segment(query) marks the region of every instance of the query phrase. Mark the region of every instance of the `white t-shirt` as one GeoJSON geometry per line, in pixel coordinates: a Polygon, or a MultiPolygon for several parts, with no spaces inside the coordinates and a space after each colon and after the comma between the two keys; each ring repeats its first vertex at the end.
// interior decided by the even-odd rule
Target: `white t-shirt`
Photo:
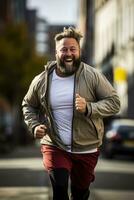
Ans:
{"type": "Polygon", "coordinates": [[[73,109],[73,102],[74,84],[74,75],[66,77],[58,77],[54,69],[54,71],[52,77],[52,81],[50,89],[50,104],[52,109],[53,115],[58,132],[61,139],[65,145],[70,146],[71,146],[72,125],[73,109]]]}
{"type": "MultiPolygon", "coordinates": [[[[52,81],[50,89],[50,104],[52,109],[53,115],[58,132],[59,136],[65,145],[67,145],[70,150],[68,151],[71,152],[71,148],[72,132],[72,124],[73,110],[74,82],[74,75],[73,75],[66,77],[61,77],[56,74],[55,70],[54,69],[52,76],[52,81]]],[[[89,151],[83,152],[81,153],[91,153],[97,151],[96,147],[95,149],[89,151]]],[[[80,153],[82,152],[78,152],[76,153],[80,153]]]]}

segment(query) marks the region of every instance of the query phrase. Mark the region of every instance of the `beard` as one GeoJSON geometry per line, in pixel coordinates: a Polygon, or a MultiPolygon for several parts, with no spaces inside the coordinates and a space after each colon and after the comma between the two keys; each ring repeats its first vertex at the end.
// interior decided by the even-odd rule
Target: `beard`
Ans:
{"type": "Polygon", "coordinates": [[[66,76],[69,76],[75,73],[78,69],[80,65],[81,60],[80,56],[79,58],[75,58],[75,56],[64,56],[63,59],[60,59],[57,55],[57,67],[60,71],[60,72],[66,76]],[[66,59],[72,59],[72,63],[66,61],[66,59]]]}

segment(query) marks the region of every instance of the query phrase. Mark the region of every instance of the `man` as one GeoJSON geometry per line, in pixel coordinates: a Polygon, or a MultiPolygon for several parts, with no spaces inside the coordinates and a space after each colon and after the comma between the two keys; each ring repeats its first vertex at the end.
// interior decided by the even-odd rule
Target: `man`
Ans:
{"type": "Polygon", "coordinates": [[[90,193],[89,188],[90,184],[94,179],[94,171],[99,155],[99,148],[102,143],[103,133],[103,118],[116,114],[119,110],[120,102],[115,90],[102,74],[92,67],[82,62],[80,56],[80,40],[82,35],[70,26],[68,29],[64,28],[63,32],[58,34],[55,36],[56,48],[56,61],[48,63],[45,67],[45,70],[33,80],[27,93],[23,101],[23,111],[25,119],[30,131],[33,133],[35,138],[41,138],[41,149],[43,156],[43,162],[45,167],[48,172],[52,184],[53,192],[53,200],[69,200],[68,191],[68,180],[70,176],[71,188],[71,200],[87,200],[90,193]]]}

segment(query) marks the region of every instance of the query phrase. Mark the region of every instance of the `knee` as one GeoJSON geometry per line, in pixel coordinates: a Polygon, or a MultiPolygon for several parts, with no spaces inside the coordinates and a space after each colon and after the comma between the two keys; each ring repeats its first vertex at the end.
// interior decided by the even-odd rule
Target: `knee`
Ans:
{"type": "Polygon", "coordinates": [[[56,200],[61,200],[59,199],[65,200],[69,200],[68,193],[68,180],[69,174],[67,170],[65,169],[55,169],[51,171],[50,170],[49,174],[53,190],[53,199],[56,200]]]}
{"type": "Polygon", "coordinates": [[[57,168],[52,170],[49,172],[50,179],[52,183],[52,185],[54,185],[60,187],[67,187],[68,185],[68,181],[69,173],[67,169],[61,168],[57,168]]]}

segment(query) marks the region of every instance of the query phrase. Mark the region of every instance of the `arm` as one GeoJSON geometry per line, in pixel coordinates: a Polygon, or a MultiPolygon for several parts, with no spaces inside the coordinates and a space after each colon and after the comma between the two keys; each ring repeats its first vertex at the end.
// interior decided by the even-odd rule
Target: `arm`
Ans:
{"type": "Polygon", "coordinates": [[[79,112],[87,114],[85,115],[89,117],[91,117],[89,116],[102,118],[107,117],[115,114],[119,111],[120,105],[120,103],[119,98],[115,90],[106,78],[101,73],[97,72],[95,73],[94,84],[94,90],[96,97],[97,101],[93,102],[86,102],[84,98],[83,98],[78,95],[76,95],[76,108],[79,112]]]}
{"type": "MultiPolygon", "coordinates": [[[[96,94],[98,101],[96,102],[91,102],[91,104],[86,106],[92,107],[91,108],[91,113],[92,117],[99,117],[104,118],[115,114],[119,112],[120,106],[120,101],[118,96],[117,93],[113,87],[103,74],[97,72],[96,90],[96,94]]],[[[89,109],[90,111],[90,108],[89,109]]]]}
{"type": "Polygon", "coordinates": [[[37,83],[38,77],[35,77],[30,86],[28,91],[23,100],[22,105],[22,109],[24,117],[24,120],[28,127],[30,131],[30,132],[34,133],[35,126],[36,127],[40,125],[38,114],[39,116],[39,108],[40,106],[38,97],[37,92],[37,83]]]}

